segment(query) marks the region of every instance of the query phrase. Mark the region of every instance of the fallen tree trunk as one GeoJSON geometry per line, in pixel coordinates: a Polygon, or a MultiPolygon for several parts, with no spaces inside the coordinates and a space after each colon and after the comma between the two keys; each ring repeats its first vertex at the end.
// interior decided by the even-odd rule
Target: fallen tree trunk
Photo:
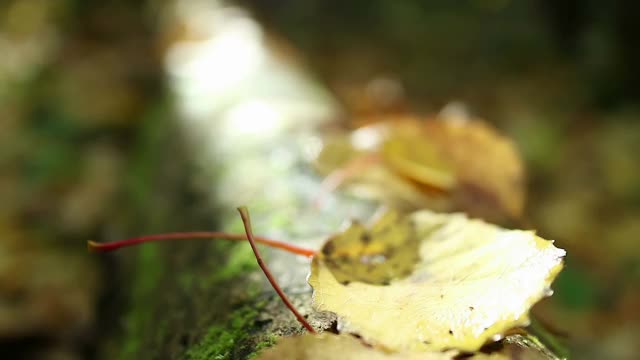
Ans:
{"type": "MultiPolygon", "coordinates": [[[[168,70],[177,104],[176,122],[170,112],[159,118],[149,120],[141,130],[138,154],[142,160],[131,169],[143,164],[155,164],[136,176],[126,197],[128,210],[121,229],[134,229],[141,233],[131,234],[127,230],[113,231],[113,238],[160,232],[213,229],[241,233],[242,225],[235,208],[243,204],[250,208],[254,226],[254,233],[316,249],[328,235],[353,218],[367,219],[376,209],[377,204],[341,195],[331,195],[324,208],[313,207],[313,201],[321,192],[321,178],[311,170],[308,159],[319,147],[318,130],[332,125],[331,120],[337,118],[337,108],[329,97],[294,66],[275,56],[264,44],[264,33],[242,13],[217,18],[213,12],[210,37],[201,42],[174,45],[168,52],[168,70]],[[244,46],[250,53],[235,53],[244,46]]],[[[259,270],[248,243],[193,240],[168,244],[150,244],[117,256],[114,281],[124,289],[107,310],[107,317],[115,319],[112,331],[106,334],[100,352],[103,358],[137,359],[246,359],[259,350],[274,343],[277,337],[301,333],[303,329],[275,295],[259,270]]],[[[335,318],[330,314],[314,313],[310,307],[310,287],[305,283],[310,261],[274,251],[265,251],[267,263],[295,304],[316,328],[330,328],[335,318]]],[[[514,346],[535,348],[513,337],[514,346]]]]}

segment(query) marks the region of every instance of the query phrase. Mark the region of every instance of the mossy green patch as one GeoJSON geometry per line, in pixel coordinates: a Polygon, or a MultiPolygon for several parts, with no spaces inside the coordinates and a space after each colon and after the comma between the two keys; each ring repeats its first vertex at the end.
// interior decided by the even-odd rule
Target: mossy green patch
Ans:
{"type": "MultiPolygon", "coordinates": [[[[127,204],[127,221],[134,222],[140,233],[151,232],[170,219],[168,207],[149,203],[149,199],[153,199],[154,190],[157,185],[154,179],[158,178],[162,156],[161,149],[169,132],[170,120],[166,117],[167,101],[160,101],[146,113],[136,132],[138,137],[131,155],[124,181],[127,204]],[[151,205],[155,211],[147,211],[151,205]],[[142,223],[137,219],[143,219],[142,223]]],[[[161,328],[155,316],[159,304],[154,301],[163,275],[164,261],[159,245],[149,244],[138,249],[129,286],[131,293],[128,306],[128,313],[124,316],[125,324],[121,350],[118,359],[137,359],[145,345],[146,333],[152,326],[156,339],[163,338],[168,328],[165,319],[161,328]]]]}
{"type": "Polygon", "coordinates": [[[260,309],[265,305],[261,304],[257,304],[250,306],[245,306],[231,313],[225,326],[217,325],[211,326],[203,339],[187,351],[185,358],[189,360],[203,360],[236,358],[239,353],[249,354],[257,347],[248,341],[252,333],[255,332],[256,322],[260,309]]]}
{"type": "Polygon", "coordinates": [[[151,108],[145,115],[139,126],[137,133],[138,139],[131,155],[131,162],[128,171],[126,181],[127,194],[130,203],[142,207],[140,214],[148,213],[149,201],[153,193],[153,187],[150,185],[159,174],[160,166],[164,160],[162,157],[164,153],[159,150],[167,140],[168,134],[170,132],[171,122],[167,119],[165,114],[168,112],[166,103],[162,102],[151,108]]]}
{"type": "Polygon", "coordinates": [[[153,308],[148,306],[148,301],[153,295],[162,274],[162,268],[160,265],[160,255],[157,246],[153,245],[149,245],[140,249],[138,256],[138,261],[136,266],[135,277],[132,284],[132,294],[129,314],[126,315],[126,329],[120,359],[136,359],[141,345],[141,341],[145,332],[145,326],[151,322],[153,318],[153,308]]]}
{"type": "Polygon", "coordinates": [[[252,359],[258,356],[262,350],[269,348],[276,344],[279,338],[279,337],[273,334],[268,334],[264,336],[264,338],[255,345],[254,352],[248,356],[248,359],[252,359]]]}

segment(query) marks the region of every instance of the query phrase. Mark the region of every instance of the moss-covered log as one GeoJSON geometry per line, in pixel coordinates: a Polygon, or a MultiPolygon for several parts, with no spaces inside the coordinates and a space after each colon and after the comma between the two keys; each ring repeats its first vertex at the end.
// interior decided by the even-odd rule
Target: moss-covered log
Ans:
{"type": "MultiPolygon", "coordinates": [[[[189,72],[195,59],[177,56],[170,70],[177,107],[185,111],[162,111],[149,117],[140,130],[127,193],[123,197],[123,215],[118,228],[111,231],[108,240],[150,233],[190,230],[221,230],[242,233],[242,224],[234,208],[240,205],[249,206],[255,233],[316,248],[345,222],[354,218],[366,218],[376,210],[376,204],[341,195],[328,195],[322,208],[315,207],[312,202],[321,192],[321,178],[312,171],[307,158],[319,147],[318,129],[328,127],[328,119],[336,118],[336,109],[329,97],[295,68],[270,52],[259,32],[241,40],[249,42],[259,61],[237,65],[243,69],[210,69],[206,72],[189,72]],[[218,82],[220,73],[240,70],[233,82],[221,89],[218,82]]],[[[302,328],[275,295],[257,266],[248,243],[193,240],[172,243],[146,245],[138,249],[130,249],[111,257],[112,287],[122,289],[105,307],[105,319],[111,320],[111,331],[104,333],[100,354],[104,358],[135,359],[248,359],[260,349],[273,344],[278,337],[303,332],[302,328]]],[[[310,305],[310,289],[306,282],[310,262],[293,255],[266,250],[266,261],[296,305],[318,329],[331,327],[334,317],[330,314],[312,312],[310,305]]],[[[234,27],[225,28],[225,19],[210,35],[211,39],[198,45],[202,51],[217,38],[233,34],[234,27]]],[[[217,55],[233,57],[238,54],[224,52],[217,55]]]]}

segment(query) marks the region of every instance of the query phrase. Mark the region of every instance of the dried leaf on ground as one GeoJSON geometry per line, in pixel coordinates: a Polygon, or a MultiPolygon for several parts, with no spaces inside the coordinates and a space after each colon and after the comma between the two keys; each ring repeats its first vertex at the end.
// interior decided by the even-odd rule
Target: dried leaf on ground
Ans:
{"type": "Polygon", "coordinates": [[[316,161],[316,167],[321,173],[333,175],[339,174],[340,183],[356,184],[359,195],[376,198],[396,207],[417,209],[426,207],[437,210],[462,210],[477,216],[493,220],[517,219],[522,215],[525,197],[525,181],[524,168],[513,142],[482,120],[450,117],[425,120],[407,116],[393,118],[356,129],[348,135],[337,135],[327,140],[316,161]]]}
{"type": "Polygon", "coordinates": [[[383,216],[369,228],[356,224],[329,240],[313,260],[309,283],[314,288],[313,304],[319,310],[336,312],[340,331],[359,335],[367,342],[393,351],[421,351],[451,349],[475,351],[488,341],[499,339],[511,328],[528,325],[528,310],[540,299],[551,294],[550,285],[561,268],[564,251],[529,231],[508,230],[477,220],[472,220],[461,214],[438,214],[424,210],[403,217],[391,212],[383,216]]]}
{"type": "Polygon", "coordinates": [[[449,160],[459,181],[457,197],[462,208],[469,208],[479,214],[487,211],[474,208],[478,202],[478,198],[485,199],[482,203],[502,209],[508,215],[514,218],[519,218],[523,213],[525,195],[524,172],[524,167],[513,142],[501,134],[494,128],[484,121],[463,119],[448,119],[444,121],[425,121],[425,128],[429,141],[442,152],[442,156],[449,160]]]}

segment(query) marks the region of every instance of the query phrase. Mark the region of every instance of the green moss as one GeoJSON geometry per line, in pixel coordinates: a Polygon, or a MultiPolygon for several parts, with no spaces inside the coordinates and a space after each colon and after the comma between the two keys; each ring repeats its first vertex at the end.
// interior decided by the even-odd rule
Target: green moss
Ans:
{"type": "Polygon", "coordinates": [[[250,353],[252,347],[256,347],[247,342],[255,327],[255,321],[263,304],[256,304],[256,305],[243,307],[233,312],[230,316],[228,322],[225,326],[217,325],[211,326],[205,336],[200,342],[189,349],[186,354],[186,359],[193,360],[228,359],[235,358],[234,354],[239,352],[250,353]]]}
{"type": "Polygon", "coordinates": [[[278,342],[279,337],[273,334],[267,334],[264,338],[255,345],[254,352],[248,356],[248,359],[252,359],[258,356],[262,350],[269,348],[276,344],[277,340],[278,342]]]}
{"type": "Polygon", "coordinates": [[[125,325],[126,329],[123,339],[122,350],[119,358],[126,359],[135,359],[142,345],[140,340],[144,338],[145,330],[145,326],[153,320],[153,309],[149,305],[149,300],[153,294],[158,284],[162,274],[162,268],[160,265],[160,257],[158,249],[155,245],[150,245],[140,249],[135,273],[135,277],[132,284],[132,294],[129,308],[129,312],[125,317],[126,321],[125,325]]]}
{"type": "MultiPolygon", "coordinates": [[[[125,194],[127,201],[127,221],[131,219],[144,219],[143,223],[136,220],[132,226],[142,233],[151,233],[169,218],[167,208],[149,202],[153,194],[155,184],[154,180],[157,176],[162,159],[160,149],[163,145],[170,124],[165,114],[167,103],[162,101],[151,108],[142,120],[136,133],[138,137],[132,152],[125,179],[125,194]],[[150,206],[155,207],[153,212],[148,211],[150,206]]],[[[125,327],[121,342],[122,346],[118,358],[125,359],[137,359],[145,346],[146,332],[153,327],[156,338],[161,338],[167,333],[166,321],[161,329],[155,316],[157,304],[154,300],[163,272],[163,257],[158,246],[154,243],[138,248],[129,286],[131,293],[128,306],[128,313],[124,316],[125,322],[125,327]]]]}
{"type": "MultiPolygon", "coordinates": [[[[189,292],[194,291],[194,287],[206,291],[218,287],[222,284],[236,280],[248,273],[257,270],[258,266],[252,250],[248,244],[237,244],[233,246],[215,246],[215,252],[227,254],[226,261],[223,265],[215,264],[211,264],[212,267],[208,273],[194,273],[191,271],[183,271],[177,274],[177,281],[184,291],[189,292]]],[[[247,281],[247,288],[249,291],[253,282],[247,281]]]]}

